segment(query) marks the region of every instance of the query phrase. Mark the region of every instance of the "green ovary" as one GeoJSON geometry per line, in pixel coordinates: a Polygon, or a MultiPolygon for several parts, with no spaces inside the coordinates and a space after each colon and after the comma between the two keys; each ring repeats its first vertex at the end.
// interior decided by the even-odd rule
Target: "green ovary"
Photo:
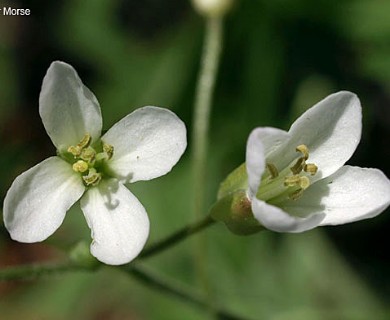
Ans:
{"type": "Polygon", "coordinates": [[[268,174],[264,175],[262,181],[256,196],[257,198],[272,204],[276,204],[288,200],[296,200],[300,198],[304,192],[310,185],[310,176],[314,176],[317,172],[318,168],[314,163],[306,163],[309,157],[309,151],[306,145],[303,144],[296,147],[296,151],[302,154],[299,158],[295,160],[288,166],[279,172],[276,166],[270,162],[266,164],[268,174]]]}
{"type": "Polygon", "coordinates": [[[100,145],[93,147],[90,145],[92,140],[90,134],[87,133],[79,143],[75,146],[69,146],[66,153],[62,155],[65,160],[72,164],[72,168],[75,172],[79,173],[83,181],[86,186],[97,186],[101,180],[104,173],[105,163],[112,158],[114,151],[114,147],[103,142],[100,142],[100,145]]]}

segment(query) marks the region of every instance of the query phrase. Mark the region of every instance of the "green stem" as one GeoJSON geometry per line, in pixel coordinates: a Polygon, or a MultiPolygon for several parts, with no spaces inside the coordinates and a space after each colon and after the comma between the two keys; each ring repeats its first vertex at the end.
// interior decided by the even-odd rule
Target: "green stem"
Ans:
{"type": "Polygon", "coordinates": [[[147,258],[169,248],[174,245],[192,235],[206,228],[216,222],[208,215],[196,223],[184,227],[171,235],[151,245],[144,249],[138,257],[138,259],[142,259],[147,258]]]}
{"type": "MultiPolygon", "coordinates": [[[[192,145],[193,149],[192,160],[194,182],[193,203],[193,210],[196,220],[200,218],[205,209],[205,190],[208,184],[206,178],[206,166],[209,124],[212,99],[222,46],[223,30],[222,17],[209,17],[206,22],[206,31],[197,86],[195,99],[193,120],[192,145]]],[[[206,259],[205,255],[206,239],[200,236],[195,244],[195,266],[197,275],[203,286],[205,291],[209,293],[209,288],[206,269],[206,259]]]]}
{"type": "Polygon", "coordinates": [[[205,40],[201,61],[201,67],[197,85],[194,109],[194,123],[192,135],[193,156],[194,192],[194,212],[198,218],[204,209],[204,190],[206,185],[206,159],[208,139],[209,124],[209,120],[211,108],[212,96],[214,89],[219,60],[222,44],[222,22],[221,18],[209,18],[207,22],[205,40]]]}
{"type": "MultiPolygon", "coordinates": [[[[191,304],[201,309],[206,310],[210,308],[210,303],[200,295],[185,288],[177,282],[173,282],[169,279],[161,277],[162,276],[151,272],[143,267],[131,265],[125,265],[121,267],[121,270],[130,275],[134,276],[135,279],[145,285],[153,289],[155,289],[191,304]]],[[[217,319],[234,320],[244,319],[232,314],[222,309],[216,308],[215,312],[217,319]]]]}
{"type": "MultiPolygon", "coordinates": [[[[149,287],[171,295],[204,310],[209,309],[209,304],[206,299],[202,298],[200,295],[182,287],[182,286],[167,279],[148,271],[142,267],[128,264],[120,267],[119,268],[126,273],[133,276],[135,279],[149,287]]],[[[67,262],[69,263],[57,264],[34,264],[15,267],[9,267],[4,269],[0,269],[0,281],[21,280],[34,280],[40,278],[57,274],[62,274],[66,272],[82,272],[95,270],[95,268],[89,268],[67,262]]],[[[216,309],[218,318],[223,319],[243,319],[221,309],[216,309]]]]}
{"type": "MultiPolygon", "coordinates": [[[[22,280],[38,278],[44,276],[54,274],[58,274],[66,272],[81,271],[93,270],[95,266],[82,266],[70,262],[60,264],[34,264],[23,266],[8,267],[0,270],[0,281],[5,280],[22,280]]],[[[143,259],[159,253],[171,247],[190,236],[197,233],[210,226],[215,222],[208,214],[207,216],[197,222],[184,227],[171,235],[155,243],[148,247],[139,255],[139,259],[143,259]]]]}
{"type": "Polygon", "coordinates": [[[69,263],[57,264],[35,264],[19,266],[12,267],[8,267],[0,270],[0,281],[19,280],[32,280],[43,277],[58,274],[62,274],[66,272],[84,271],[91,270],[91,269],[77,265],[67,262],[69,263]]]}

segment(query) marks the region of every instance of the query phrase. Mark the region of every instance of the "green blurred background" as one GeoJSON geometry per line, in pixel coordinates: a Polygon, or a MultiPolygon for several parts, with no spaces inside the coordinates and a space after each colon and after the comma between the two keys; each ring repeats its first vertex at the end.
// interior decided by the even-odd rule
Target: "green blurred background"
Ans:
{"type": "MultiPolygon", "coordinates": [[[[246,138],[255,126],[274,126],[286,129],[301,112],[332,92],[347,90],[357,93],[362,101],[364,116],[363,139],[349,164],[382,169],[390,177],[390,2],[386,0],[317,0],[241,0],[225,22],[225,43],[212,112],[207,187],[209,205],[213,202],[219,182],[233,169],[244,161],[246,138]]],[[[105,129],[136,108],[148,104],[169,107],[185,122],[190,134],[194,92],[204,29],[203,21],[192,9],[188,0],[162,0],[0,1],[0,5],[32,9],[29,17],[0,17],[0,195],[2,200],[16,175],[56,152],[38,116],[38,98],[43,77],[52,60],[62,60],[73,65],[86,85],[94,92],[101,104],[105,129]]],[[[390,285],[388,237],[390,220],[388,211],[377,218],[343,226],[317,229],[303,234],[291,235],[266,232],[247,237],[233,236],[220,223],[206,231],[207,245],[204,249],[213,304],[220,305],[245,319],[390,319],[390,285]]],[[[34,281],[0,283],[0,319],[207,319],[207,313],[183,302],[144,287],[114,268],[105,267],[94,273],[61,274],[34,281]]],[[[151,222],[150,243],[192,221],[190,146],[171,174],[152,181],[133,184],[130,188],[147,208],[151,222]]],[[[79,207],[75,205],[58,231],[43,244],[21,244],[11,241],[5,228],[0,224],[0,267],[36,262],[65,260],[67,250],[82,239],[90,242],[90,234],[79,207]]],[[[194,267],[194,239],[189,239],[169,251],[143,262],[150,269],[188,287],[198,287],[194,267]]]]}

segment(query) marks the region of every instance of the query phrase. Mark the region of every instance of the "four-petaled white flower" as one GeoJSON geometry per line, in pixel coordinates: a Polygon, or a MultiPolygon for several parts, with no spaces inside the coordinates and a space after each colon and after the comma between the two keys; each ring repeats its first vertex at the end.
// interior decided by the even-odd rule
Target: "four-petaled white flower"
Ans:
{"type": "Polygon", "coordinates": [[[390,205],[390,182],[380,170],[343,165],[351,157],[361,139],[362,119],[360,102],[356,95],[349,92],[339,92],[329,96],[308,110],[295,121],[288,132],[274,128],[264,127],[254,129],[248,139],[246,155],[246,164],[249,188],[248,195],[254,217],[266,228],[279,232],[301,232],[318,226],[343,224],[377,216],[390,205]]]}
{"type": "Polygon", "coordinates": [[[92,234],[91,254],[104,263],[115,265],[127,263],[136,257],[143,248],[149,234],[149,222],[145,209],[138,200],[123,184],[144,180],[148,180],[167,174],[177,162],[186,148],[186,129],[182,121],[172,112],[166,109],[155,107],[143,107],[126,116],[101,137],[102,121],[99,103],[89,89],[83,85],[75,70],[68,64],[61,62],[52,62],[43,81],[39,102],[39,111],[45,128],[57,150],[58,155],[47,159],[17,177],[8,191],[4,203],[4,219],[5,225],[14,240],[31,243],[45,240],[57,230],[63,221],[67,210],[80,199],[80,204],[92,234]]]}

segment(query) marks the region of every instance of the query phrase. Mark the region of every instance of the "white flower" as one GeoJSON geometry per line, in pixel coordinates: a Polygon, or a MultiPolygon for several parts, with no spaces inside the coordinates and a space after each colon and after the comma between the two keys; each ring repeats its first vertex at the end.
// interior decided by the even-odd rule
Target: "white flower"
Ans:
{"type": "Polygon", "coordinates": [[[355,95],[349,92],[340,92],[329,96],[308,110],[295,121],[288,132],[268,127],[257,128],[253,130],[248,139],[246,155],[246,164],[249,186],[248,195],[254,217],[266,228],[279,232],[301,232],[318,226],[343,224],[377,216],[390,205],[390,182],[380,170],[375,169],[344,166],[345,162],[351,157],[361,139],[362,121],[360,101],[355,95]]]}
{"type": "Polygon", "coordinates": [[[127,263],[136,257],[142,249],[148,237],[149,231],[149,222],[145,209],[138,200],[123,184],[144,180],[148,180],[167,174],[177,162],[186,148],[186,130],[182,121],[170,110],[154,107],[143,107],[126,116],[101,137],[102,123],[100,107],[94,95],[83,84],[74,69],[68,64],[61,62],[52,62],[43,81],[39,102],[39,111],[45,128],[57,150],[58,155],[45,160],[18,176],[8,190],[4,203],[4,222],[12,238],[17,241],[31,243],[45,240],[57,230],[63,221],[67,210],[80,199],[80,204],[92,234],[91,253],[102,262],[115,265],[127,263]]]}

